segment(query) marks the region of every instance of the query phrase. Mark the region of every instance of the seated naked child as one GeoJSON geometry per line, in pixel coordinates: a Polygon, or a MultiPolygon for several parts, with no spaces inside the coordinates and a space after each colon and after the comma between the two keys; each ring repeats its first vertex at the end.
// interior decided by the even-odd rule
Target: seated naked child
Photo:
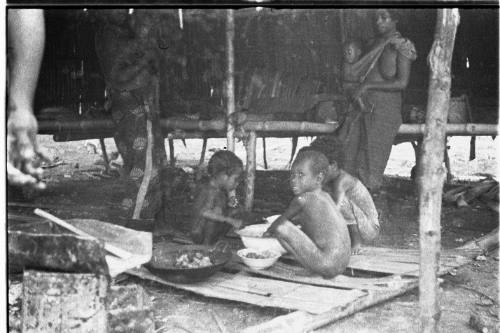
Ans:
{"type": "Polygon", "coordinates": [[[269,228],[264,235],[274,235],[285,249],[291,253],[302,265],[313,272],[321,275],[327,279],[343,273],[349,261],[350,253],[350,240],[345,221],[329,194],[322,190],[322,184],[328,171],[328,160],[322,153],[315,151],[308,151],[298,155],[292,165],[290,184],[295,196],[287,209],[269,228]]]}
{"type": "MultiPolygon", "coordinates": [[[[372,241],[379,235],[380,227],[378,213],[372,198],[368,190],[359,179],[351,175],[341,168],[335,159],[330,156],[329,166],[323,186],[323,189],[330,194],[337,205],[347,224],[351,238],[352,254],[356,254],[360,252],[362,242],[368,242],[372,241]]],[[[311,147],[305,147],[300,150],[298,154],[313,150],[311,147]]]]}
{"type": "Polygon", "coordinates": [[[234,193],[240,181],[241,176],[243,172],[243,163],[235,154],[229,151],[222,150],[215,153],[208,162],[208,177],[201,182],[197,187],[195,200],[191,218],[191,237],[194,242],[200,244],[213,244],[221,237],[229,231],[231,225],[222,221],[231,222],[230,216],[237,212],[236,207],[235,198],[230,196],[230,193],[234,193]]]}

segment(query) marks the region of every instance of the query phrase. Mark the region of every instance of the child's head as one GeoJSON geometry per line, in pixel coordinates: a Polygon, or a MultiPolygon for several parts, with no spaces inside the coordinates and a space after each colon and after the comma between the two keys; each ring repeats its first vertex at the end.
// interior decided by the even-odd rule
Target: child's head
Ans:
{"type": "Polygon", "coordinates": [[[323,182],[328,172],[329,165],[328,160],[324,154],[314,150],[302,150],[297,155],[292,165],[291,171],[290,184],[295,195],[297,195],[321,188],[323,182]]]}
{"type": "Polygon", "coordinates": [[[351,64],[357,61],[360,57],[362,53],[362,48],[360,42],[353,40],[344,43],[343,47],[343,51],[344,61],[348,63],[349,64],[351,64]]]}
{"type": "Polygon", "coordinates": [[[224,188],[229,191],[236,189],[243,171],[243,163],[233,152],[225,150],[220,150],[215,153],[209,160],[207,170],[210,178],[215,180],[224,188]]]}
{"type": "MultiPolygon", "coordinates": [[[[340,171],[342,167],[343,159],[339,156],[339,151],[333,147],[330,147],[329,152],[328,154],[322,154],[327,158],[329,165],[328,170],[328,174],[327,178],[333,178],[337,176],[340,171]]],[[[310,151],[314,151],[318,152],[320,151],[316,148],[311,146],[303,146],[299,151],[297,155],[310,151]]]]}

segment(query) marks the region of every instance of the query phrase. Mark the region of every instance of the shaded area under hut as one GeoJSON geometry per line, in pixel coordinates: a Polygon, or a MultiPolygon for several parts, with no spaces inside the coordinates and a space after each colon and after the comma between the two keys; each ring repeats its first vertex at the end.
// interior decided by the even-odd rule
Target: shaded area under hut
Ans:
{"type": "MultiPolygon", "coordinates": [[[[429,86],[429,70],[425,59],[435,39],[437,9],[404,10],[400,28],[402,34],[414,42],[420,56],[413,65],[410,83],[404,97],[403,122],[395,143],[407,141],[433,143],[434,156],[419,180],[434,196],[419,193],[431,212],[428,225],[418,220],[426,210],[418,205],[411,182],[392,184],[392,192],[373,195],[377,208],[384,212],[382,238],[360,255],[353,255],[345,272],[331,279],[307,272],[288,254],[268,270],[256,271],[229,254],[211,278],[194,284],[168,280],[152,273],[151,264],[130,269],[157,255],[153,261],[193,246],[191,240],[176,230],[163,233],[140,233],[115,225],[128,223],[119,219],[119,180],[113,178],[93,180],[80,186],[78,179],[66,179],[81,171],[79,165],[58,178],[45,197],[38,197],[34,203],[9,203],[9,251],[19,250],[18,256],[23,262],[23,254],[49,256],[44,250],[22,249],[38,233],[37,237],[51,246],[77,239],[65,255],[75,257],[77,271],[86,258],[72,255],[87,243],[102,270],[104,252],[119,253],[115,259],[104,258],[114,280],[90,279],[86,274],[66,274],[25,270],[23,278],[23,319],[43,318],[38,322],[26,320],[17,325],[26,331],[59,321],[60,326],[67,325],[65,318],[93,307],[98,310],[82,324],[117,331],[128,325],[141,332],[181,329],[188,331],[226,330],[252,332],[276,331],[289,332],[292,327],[298,332],[315,330],[371,306],[407,293],[396,305],[382,305],[392,313],[386,331],[415,330],[418,325],[416,317],[416,295],[408,292],[420,284],[433,289],[426,304],[429,331],[436,329],[441,310],[436,305],[438,275],[447,280],[443,298],[448,306],[463,294],[450,296],[449,275],[454,276],[481,261],[498,265],[498,256],[486,259],[485,255],[497,245],[497,229],[483,237],[498,215],[488,210],[455,211],[455,207],[445,209],[441,220],[442,160],[447,149],[440,142],[446,135],[495,136],[498,132],[498,77],[498,49],[490,46],[498,44],[498,10],[461,10],[451,68],[451,100],[447,127],[433,128],[446,120],[438,118],[445,106],[433,107],[426,122],[425,108],[433,93],[429,86]],[[477,228],[459,242],[452,231],[458,215],[463,219],[474,220],[478,215],[487,222],[468,224],[477,228]],[[78,286],[68,294],[72,307],[61,316],[55,311],[44,317],[42,310],[66,298],[64,285],[78,286]],[[49,209],[65,221],[36,209],[36,214],[53,222],[22,214],[33,206],[49,209]],[[73,294],[82,292],[80,283],[93,286],[86,292],[86,303],[78,305],[73,294]],[[46,298],[41,290],[54,289],[53,284],[61,289],[62,297],[46,298]],[[428,240],[428,259],[417,249],[420,222],[420,241],[428,240]],[[122,281],[133,282],[130,290],[107,286],[122,281]],[[402,319],[393,314],[396,307],[406,315],[404,323],[393,324],[402,319]],[[246,303],[247,314],[237,310],[234,302],[246,303]],[[431,184],[422,178],[436,172],[437,181],[431,184]],[[447,234],[441,252],[441,226],[447,234]],[[100,210],[95,208],[104,203],[112,208],[100,210]],[[151,300],[138,284],[154,296],[151,300]],[[443,138],[431,138],[439,130],[443,138]],[[217,311],[224,312],[224,318],[218,318],[217,311]],[[202,302],[190,301],[201,295],[202,302]],[[66,228],[80,235],[68,234],[66,228]]],[[[269,215],[281,213],[291,197],[290,191],[282,191],[288,180],[284,173],[266,172],[256,175],[256,137],[328,136],[334,133],[346,108],[340,87],[342,46],[345,41],[355,39],[366,45],[374,36],[370,9],[246,9],[234,10],[234,53],[227,56],[227,10],[175,10],[159,9],[128,11],[131,17],[155,21],[154,40],[160,53],[159,78],[160,127],[168,140],[192,138],[225,138],[231,124],[235,128],[234,136],[244,140],[247,159],[245,192],[247,212],[253,209],[255,181],[258,185],[256,193],[267,206],[259,208],[269,215]],[[228,58],[234,59],[234,90],[228,88],[228,58]],[[234,96],[234,115],[228,115],[230,95],[234,96]]],[[[104,138],[113,137],[115,126],[110,114],[105,83],[97,58],[94,37],[104,10],[50,9],[46,11],[47,43],[36,99],[36,111],[41,134],[53,134],[56,142],[99,138],[105,155],[104,138]]],[[[482,184],[482,192],[473,187],[463,187],[446,192],[444,202],[475,202],[481,195],[498,200],[498,182],[490,178],[482,184]]],[[[443,311],[445,329],[456,330],[461,327],[457,320],[464,312],[443,311]]],[[[228,234],[229,248],[233,251],[241,245],[239,236],[228,234]]],[[[175,191],[178,179],[167,179],[162,186],[175,191]]],[[[36,269],[45,265],[33,259],[28,265],[36,269]]],[[[354,330],[368,327],[372,322],[363,320],[354,330]]],[[[58,269],[60,265],[54,256],[48,267],[58,269]]],[[[498,308],[498,301],[487,297],[492,308],[498,308]]],[[[476,290],[473,300],[486,298],[476,290]]],[[[11,280],[11,286],[19,286],[20,281],[11,280]]],[[[419,155],[419,145],[414,143],[415,153],[419,155]]],[[[350,324],[340,323],[340,331],[350,324]]]]}

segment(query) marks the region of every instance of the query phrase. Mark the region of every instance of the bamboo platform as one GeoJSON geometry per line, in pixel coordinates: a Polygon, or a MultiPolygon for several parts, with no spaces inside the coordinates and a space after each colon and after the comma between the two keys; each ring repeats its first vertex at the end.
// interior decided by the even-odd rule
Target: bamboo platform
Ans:
{"type": "MultiPolygon", "coordinates": [[[[262,307],[271,307],[284,309],[292,312],[269,321],[246,329],[245,333],[264,332],[305,332],[322,326],[371,306],[395,297],[417,287],[419,272],[419,250],[366,247],[361,255],[352,256],[345,273],[332,279],[326,279],[312,274],[285,257],[267,270],[253,270],[242,264],[236,255],[223,271],[217,273],[206,281],[195,284],[181,284],[167,281],[152,274],[145,268],[129,269],[128,274],[204,296],[246,303],[262,307]]],[[[481,252],[477,250],[464,250],[454,249],[442,251],[438,275],[442,275],[469,262],[481,252]]]]}

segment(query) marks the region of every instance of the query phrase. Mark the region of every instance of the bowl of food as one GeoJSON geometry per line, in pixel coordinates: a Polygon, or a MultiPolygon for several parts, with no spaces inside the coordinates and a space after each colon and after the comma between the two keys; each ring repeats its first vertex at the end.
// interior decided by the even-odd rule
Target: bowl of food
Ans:
{"type": "Polygon", "coordinates": [[[279,215],[275,215],[267,218],[267,223],[257,224],[251,225],[235,232],[241,237],[243,243],[246,248],[250,248],[262,251],[266,251],[267,250],[277,252],[280,254],[286,253],[286,251],[275,237],[263,237],[263,235],[267,230],[275,219],[279,217],[279,215]]]}
{"type": "Polygon", "coordinates": [[[265,269],[270,267],[278,260],[281,255],[279,252],[268,250],[262,250],[264,251],[249,248],[245,248],[238,251],[237,250],[237,254],[247,266],[251,268],[256,270],[260,270],[265,269]]]}
{"type": "Polygon", "coordinates": [[[199,245],[186,245],[178,248],[170,248],[167,246],[157,246],[153,251],[153,255],[150,262],[147,265],[148,269],[154,274],[158,275],[162,278],[173,282],[182,283],[192,283],[205,280],[218,271],[231,259],[232,255],[231,251],[199,245]]]}

